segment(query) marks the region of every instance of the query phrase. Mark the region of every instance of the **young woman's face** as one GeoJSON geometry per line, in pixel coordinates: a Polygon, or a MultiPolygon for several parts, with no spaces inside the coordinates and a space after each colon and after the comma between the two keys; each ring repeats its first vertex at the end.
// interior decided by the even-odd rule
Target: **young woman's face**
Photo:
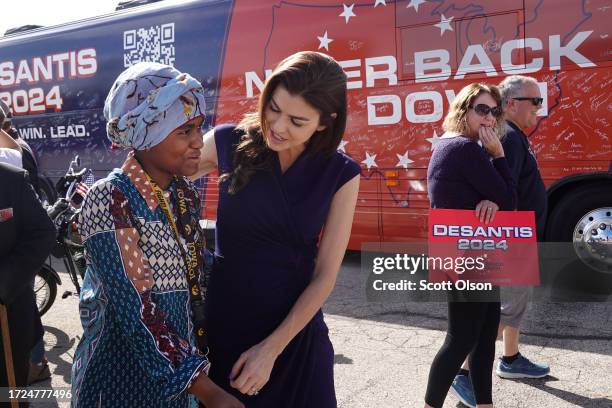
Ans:
{"type": "Polygon", "coordinates": [[[494,127],[496,123],[496,119],[493,113],[491,112],[483,116],[476,108],[479,105],[485,105],[491,108],[496,108],[498,105],[490,94],[485,92],[475,98],[471,105],[473,107],[468,109],[467,116],[467,122],[471,137],[478,137],[478,131],[481,126],[494,127]]]}
{"type": "Polygon", "coordinates": [[[264,114],[268,130],[264,136],[267,146],[272,150],[278,152],[289,150],[300,152],[305,148],[305,144],[316,131],[324,130],[325,126],[319,126],[320,117],[320,113],[300,96],[291,95],[281,84],[274,91],[270,101],[265,108],[264,114]]]}
{"type": "Polygon", "coordinates": [[[200,155],[200,150],[203,146],[201,125],[203,124],[203,117],[197,117],[187,122],[182,126],[176,129],[165,139],[160,143],[149,150],[145,152],[149,160],[155,167],[164,172],[171,175],[190,176],[196,173],[199,167],[200,155]]]}

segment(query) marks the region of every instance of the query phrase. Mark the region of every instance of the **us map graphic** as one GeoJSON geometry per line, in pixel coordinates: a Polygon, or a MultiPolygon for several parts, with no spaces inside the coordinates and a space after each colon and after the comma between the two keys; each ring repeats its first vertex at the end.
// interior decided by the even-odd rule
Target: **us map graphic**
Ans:
{"type": "MultiPolygon", "coordinates": [[[[318,50],[329,54],[340,61],[348,75],[350,119],[345,137],[339,148],[362,164],[364,179],[377,180],[376,185],[383,190],[383,206],[424,208],[428,206],[425,187],[426,169],[431,152],[442,133],[441,123],[452,98],[465,85],[476,80],[497,84],[505,75],[524,70],[540,82],[546,105],[531,138],[532,148],[540,161],[577,160],[574,164],[553,165],[541,170],[547,184],[569,173],[601,169],[582,160],[609,157],[612,147],[607,129],[612,105],[609,92],[612,76],[607,69],[590,70],[586,68],[606,64],[612,49],[609,33],[601,31],[611,16],[609,3],[605,1],[572,1],[516,0],[503,2],[481,1],[411,0],[400,1],[377,0],[357,2],[320,1],[269,1],[245,14],[237,12],[245,3],[237,0],[228,40],[218,112],[219,123],[252,109],[258,93],[257,87],[246,80],[245,72],[255,73],[261,80],[284,57],[300,50],[318,50]],[[442,49],[448,56],[449,72],[432,71],[427,81],[419,81],[419,68],[414,53],[425,53],[442,49]],[[532,47],[508,51],[511,42],[521,40],[532,47]],[[249,21],[257,21],[263,29],[256,32],[244,30],[249,21]],[[390,176],[405,180],[397,187],[386,185],[390,176]],[[244,102],[249,86],[254,89],[250,101],[244,102]]],[[[431,63],[424,59],[421,65],[431,63]]]]}

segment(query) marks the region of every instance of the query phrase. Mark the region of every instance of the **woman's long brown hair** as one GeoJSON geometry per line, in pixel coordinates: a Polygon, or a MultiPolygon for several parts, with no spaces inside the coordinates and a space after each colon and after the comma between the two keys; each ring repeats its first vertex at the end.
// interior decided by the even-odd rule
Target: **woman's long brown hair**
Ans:
{"type": "Polygon", "coordinates": [[[246,186],[257,171],[272,169],[274,151],[268,149],[263,135],[268,131],[265,119],[265,111],[277,86],[283,86],[292,96],[299,96],[320,113],[319,125],[326,126],[323,130],[315,132],[307,143],[305,154],[322,154],[330,157],[336,151],[345,131],[347,115],[346,76],[341,67],[334,59],[324,54],[316,52],[304,51],[291,55],[279,64],[266,81],[262,92],[259,98],[258,111],[245,115],[236,128],[244,133],[233,157],[234,168],[232,172],[221,174],[219,183],[229,180],[228,192],[233,195],[246,186]]]}

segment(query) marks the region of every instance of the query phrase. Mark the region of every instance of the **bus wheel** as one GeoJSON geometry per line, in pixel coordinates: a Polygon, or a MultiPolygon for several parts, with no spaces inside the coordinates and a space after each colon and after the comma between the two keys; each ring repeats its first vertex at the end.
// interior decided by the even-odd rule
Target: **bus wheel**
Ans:
{"type": "Polygon", "coordinates": [[[563,197],[553,209],[548,220],[546,233],[547,241],[560,242],[573,242],[574,249],[578,257],[586,264],[597,271],[612,273],[612,183],[592,183],[576,188],[563,197]]]}

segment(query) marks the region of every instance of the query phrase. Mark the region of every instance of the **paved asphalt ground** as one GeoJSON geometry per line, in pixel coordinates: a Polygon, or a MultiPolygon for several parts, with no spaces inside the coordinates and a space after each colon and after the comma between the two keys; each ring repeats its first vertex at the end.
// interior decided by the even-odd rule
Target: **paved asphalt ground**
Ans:
{"type": "MultiPolygon", "coordinates": [[[[346,408],[374,407],[379,408],[421,407],[430,364],[444,338],[446,325],[446,305],[436,303],[376,304],[365,301],[365,280],[359,269],[359,255],[349,253],[343,264],[336,288],[324,308],[332,342],[335,348],[335,380],[339,407],[346,408]]],[[[607,303],[536,303],[532,305],[524,329],[521,350],[527,357],[552,365],[551,377],[533,380],[501,380],[494,375],[493,390],[495,408],[537,407],[542,408],[583,407],[612,407],[612,300],[607,303]]],[[[78,299],[74,296],[61,300],[63,290],[72,289],[67,275],[62,273],[63,285],[59,287],[57,300],[50,311],[43,317],[47,355],[53,375],[51,379],[32,387],[65,387],[69,385],[72,358],[82,331],[78,317],[78,299]]],[[[36,402],[33,407],[68,407],[68,402],[50,400],[44,403],[36,402]]],[[[444,407],[462,407],[455,397],[449,394],[444,407]]]]}

